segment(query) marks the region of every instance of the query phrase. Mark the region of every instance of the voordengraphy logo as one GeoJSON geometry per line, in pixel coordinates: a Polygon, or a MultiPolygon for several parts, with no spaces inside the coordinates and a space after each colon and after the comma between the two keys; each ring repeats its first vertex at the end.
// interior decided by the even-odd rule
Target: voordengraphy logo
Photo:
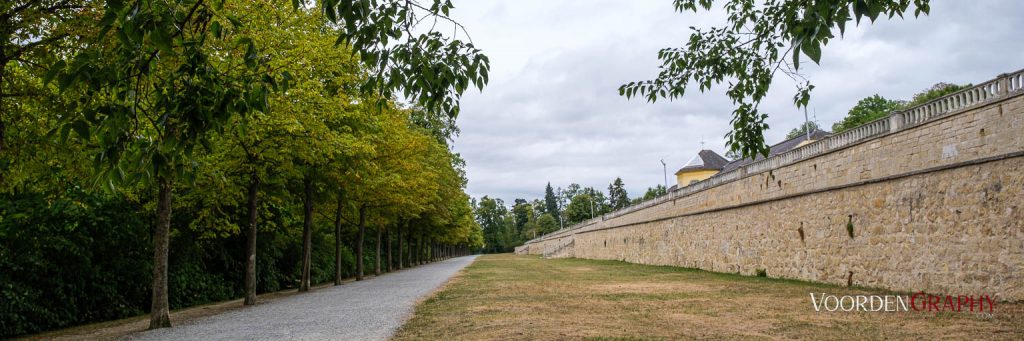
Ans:
{"type": "Polygon", "coordinates": [[[976,295],[936,295],[920,292],[912,295],[838,295],[823,293],[810,293],[811,303],[816,312],[851,312],[855,311],[872,312],[905,312],[909,311],[926,312],[962,312],[993,313],[995,300],[992,296],[986,294],[976,295]]]}

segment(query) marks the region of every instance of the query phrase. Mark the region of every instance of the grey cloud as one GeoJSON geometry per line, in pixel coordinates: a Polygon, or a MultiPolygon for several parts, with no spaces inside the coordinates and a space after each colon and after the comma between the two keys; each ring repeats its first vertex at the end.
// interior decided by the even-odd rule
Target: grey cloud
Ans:
{"type": "MultiPolygon", "coordinates": [[[[477,197],[488,195],[505,199],[541,197],[545,183],[563,187],[572,182],[604,189],[617,175],[623,178],[631,195],[640,195],[645,188],[664,182],[660,158],[667,158],[669,176],[699,150],[702,136],[708,148],[724,153],[724,134],[728,131],[732,104],[717,90],[704,95],[694,90],[682,100],[654,103],[626,99],[617,95],[617,87],[624,82],[651,78],[657,71],[656,53],[659,48],[683,45],[690,25],[707,26],[722,22],[722,12],[700,15],[674,13],[669,1],[639,2],[607,1],[473,1],[459,1],[454,16],[467,26],[475,43],[486,51],[492,60],[491,84],[481,93],[466,94],[459,122],[462,132],[454,147],[467,161],[470,195],[477,197]]],[[[844,116],[858,99],[877,93],[890,98],[904,98],[939,81],[979,82],[1023,66],[1024,44],[1018,37],[1024,4],[1011,1],[969,2],[933,2],[932,16],[863,24],[848,31],[845,38],[828,43],[820,66],[808,65],[801,69],[816,86],[812,106],[819,123],[827,127],[844,116]]],[[[762,108],[770,113],[768,142],[777,141],[803,121],[803,114],[792,107],[793,83],[780,77],[762,108]]]]}

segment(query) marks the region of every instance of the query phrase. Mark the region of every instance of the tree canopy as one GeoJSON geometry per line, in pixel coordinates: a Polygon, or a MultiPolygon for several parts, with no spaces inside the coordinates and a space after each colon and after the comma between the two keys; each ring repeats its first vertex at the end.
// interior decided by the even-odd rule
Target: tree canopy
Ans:
{"type": "Polygon", "coordinates": [[[470,41],[465,29],[448,15],[453,6],[448,1],[320,1],[319,6],[266,0],[237,3],[218,0],[152,1],[19,1],[0,7],[4,38],[0,42],[0,242],[0,253],[26,256],[0,258],[0,284],[10,308],[0,312],[4,336],[151,312],[150,328],[170,327],[169,309],[244,296],[246,305],[255,303],[256,293],[310,285],[361,273],[366,264],[408,266],[484,247],[483,235],[466,192],[465,163],[451,148],[460,96],[470,88],[482,89],[488,79],[489,61],[470,41]],[[41,293],[58,286],[64,294],[50,299],[41,293]],[[76,271],[69,264],[97,264],[76,271]]]}
{"type": "Polygon", "coordinates": [[[887,99],[876,94],[862,99],[852,108],[849,111],[842,121],[833,124],[832,129],[832,133],[839,133],[886,116],[892,112],[903,107],[904,103],[901,101],[887,99]]]}
{"type": "Polygon", "coordinates": [[[842,121],[835,123],[832,127],[833,133],[839,133],[867,123],[887,116],[893,112],[919,105],[940,97],[971,87],[971,84],[960,85],[940,82],[913,95],[909,101],[888,99],[877,94],[861,99],[847,114],[842,121]]]}
{"type": "MultiPolygon", "coordinates": [[[[726,0],[723,6],[727,15],[725,25],[705,29],[691,28],[692,32],[684,47],[664,48],[657,55],[662,64],[656,79],[630,82],[619,87],[619,93],[629,98],[641,97],[653,103],[658,99],[674,99],[683,97],[692,85],[702,92],[708,91],[718,84],[727,83],[726,95],[731,99],[735,107],[732,113],[732,130],[726,135],[728,150],[738,152],[741,157],[751,157],[757,154],[768,155],[768,147],[764,139],[764,131],[769,128],[765,121],[768,115],[758,108],[765,98],[777,73],[785,74],[798,85],[792,102],[798,107],[808,106],[814,86],[799,73],[801,61],[806,58],[815,63],[821,62],[823,47],[838,34],[842,35],[851,21],[858,25],[864,17],[872,22],[882,17],[891,19],[912,11],[915,16],[928,13],[930,9],[929,0],[887,0],[879,1],[851,0],[810,2],[789,0],[726,0]]],[[[673,0],[675,11],[688,12],[710,11],[715,4],[715,0],[673,0]]]]}
{"type": "Polygon", "coordinates": [[[786,140],[791,139],[802,135],[806,135],[808,132],[812,132],[818,129],[818,124],[812,121],[808,121],[803,123],[798,127],[791,130],[785,137],[786,140]]]}

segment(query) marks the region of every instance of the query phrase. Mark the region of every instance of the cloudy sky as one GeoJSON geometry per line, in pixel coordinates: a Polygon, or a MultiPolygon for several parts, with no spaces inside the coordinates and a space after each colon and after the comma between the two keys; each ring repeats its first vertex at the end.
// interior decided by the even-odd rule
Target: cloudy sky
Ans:
{"type": "MultiPolygon", "coordinates": [[[[515,0],[456,0],[452,15],[466,26],[474,43],[485,51],[492,63],[490,83],[483,91],[464,95],[458,125],[463,130],[454,147],[466,159],[471,197],[487,195],[505,199],[542,197],[545,184],[564,187],[573,182],[605,190],[614,177],[622,177],[631,196],[641,195],[646,188],[664,182],[661,158],[667,161],[669,177],[700,149],[702,138],[708,148],[724,155],[724,136],[728,129],[732,105],[719,90],[707,93],[689,92],[684,99],[653,104],[618,96],[617,87],[625,82],[648,79],[656,75],[658,49],[685,45],[690,26],[707,27],[724,23],[723,12],[675,14],[671,0],[515,0]]],[[[915,19],[882,20],[849,30],[843,39],[830,42],[824,50],[820,67],[806,62],[801,70],[816,85],[809,111],[822,127],[831,127],[860,99],[877,93],[885,97],[905,99],[937,82],[978,83],[1024,67],[1024,2],[1009,0],[959,1],[933,0],[931,15],[915,19]]],[[[803,121],[803,114],[791,105],[795,84],[779,77],[762,108],[770,114],[767,142],[775,143],[803,121]]]]}

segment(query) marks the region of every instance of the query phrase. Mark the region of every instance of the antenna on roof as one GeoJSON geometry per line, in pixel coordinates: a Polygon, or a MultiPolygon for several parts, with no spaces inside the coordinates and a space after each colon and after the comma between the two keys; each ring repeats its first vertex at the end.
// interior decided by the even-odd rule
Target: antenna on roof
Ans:
{"type": "Polygon", "coordinates": [[[705,143],[702,135],[700,140],[701,150],[704,150],[704,147],[705,143]]]}
{"type": "MultiPolygon", "coordinates": [[[[816,106],[813,110],[812,108],[812,122],[814,122],[817,127],[819,123],[816,117],[816,106]]],[[[820,126],[819,127],[820,129],[820,126]]]]}

